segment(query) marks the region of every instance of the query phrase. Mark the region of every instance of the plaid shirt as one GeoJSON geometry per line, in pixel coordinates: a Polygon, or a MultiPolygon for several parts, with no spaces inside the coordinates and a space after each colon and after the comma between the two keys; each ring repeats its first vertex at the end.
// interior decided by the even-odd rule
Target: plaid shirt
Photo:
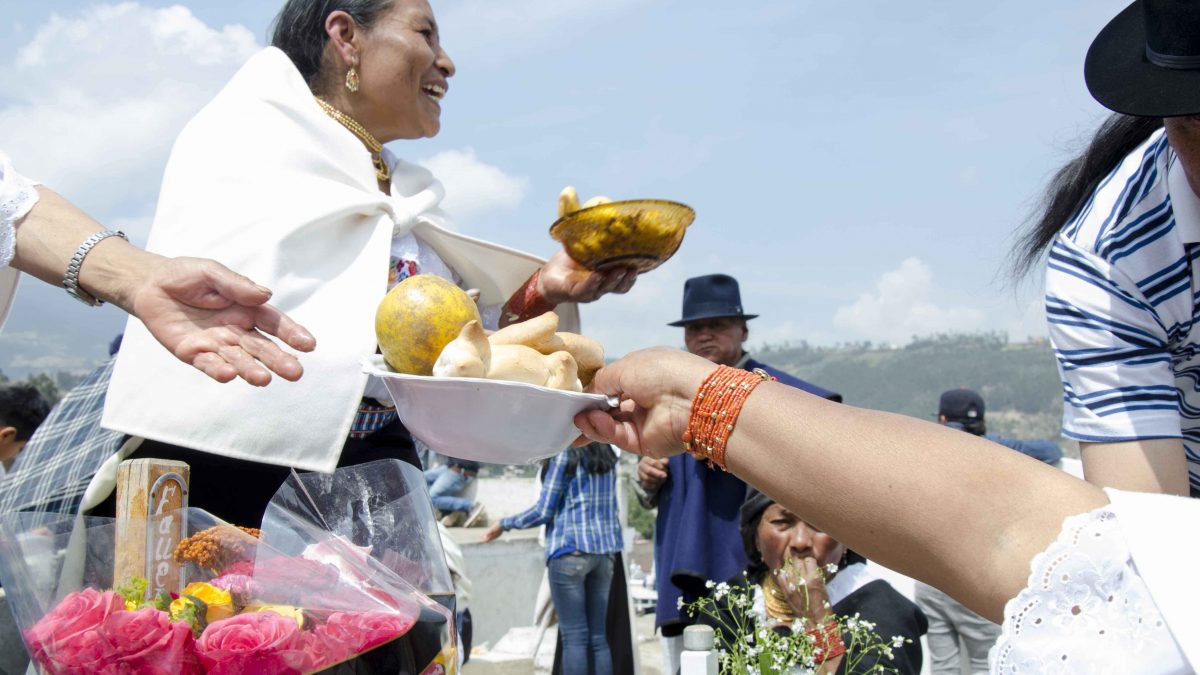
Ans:
{"type": "Polygon", "coordinates": [[[40,510],[59,512],[75,512],[89,483],[102,464],[119,450],[126,435],[104,429],[100,426],[108,385],[116,359],[111,359],[64,396],[29,440],[15,462],[12,470],[0,480],[0,514],[16,511],[40,510]]]}
{"type": "Polygon", "coordinates": [[[596,475],[588,472],[582,462],[577,463],[573,477],[565,475],[570,452],[563,452],[551,459],[542,486],[538,501],[533,507],[519,514],[502,519],[499,524],[503,530],[524,529],[547,524],[545,552],[548,559],[563,549],[598,554],[613,553],[622,550],[623,544],[616,494],[616,467],[604,474],[596,475]]]}

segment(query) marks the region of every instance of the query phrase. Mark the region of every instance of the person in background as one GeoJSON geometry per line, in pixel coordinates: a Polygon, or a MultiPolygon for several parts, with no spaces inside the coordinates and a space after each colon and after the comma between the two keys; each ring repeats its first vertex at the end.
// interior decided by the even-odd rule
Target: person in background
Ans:
{"type": "Polygon", "coordinates": [[[476,480],[481,464],[475,461],[449,458],[448,462],[424,472],[426,483],[433,506],[439,511],[444,527],[472,527],[483,514],[484,507],[464,495],[476,480]]]}
{"type": "Polygon", "coordinates": [[[1079,441],[1085,478],[1096,485],[1134,491],[1200,496],[1200,391],[1195,382],[1200,360],[1200,303],[1196,303],[1197,247],[1200,242],[1200,50],[1194,37],[1200,34],[1200,16],[1194,3],[1165,0],[1136,0],[1119,14],[1093,39],[1084,64],[1084,80],[1094,99],[1114,113],[1098,129],[1084,151],[1061,168],[1049,183],[1041,204],[1013,257],[1015,274],[1023,274],[1045,258],[1045,309],[1064,392],[1063,436],[1079,441]]]}
{"type": "MultiPolygon", "coordinates": [[[[965,658],[971,673],[986,673],[988,669],[988,653],[1000,635],[1001,627],[967,608],[943,592],[918,580],[914,586],[914,599],[929,620],[928,640],[932,672],[936,675],[958,675],[962,667],[961,661],[965,658]],[[964,649],[960,650],[960,638],[964,649]]],[[[1027,440],[1010,439],[986,432],[985,405],[981,396],[973,390],[961,388],[947,391],[940,396],[937,417],[939,423],[998,443],[1052,466],[1061,467],[1062,451],[1057,444],[1047,439],[1027,440]]]]}
{"type": "Polygon", "coordinates": [[[37,388],[29,384],[13,384],[0,387],[0,480],[13,468],[14,462],[35,430],[41,425],[50,411],[50,407],[37,388]]]}
{"type": "Polygon", "coordinates": [[[614,556],[622,550],[623,544],[616,492],[617,455],[608,444],[592,443],[583,447],[567,450],[544,463],[542,469],[542,488],[537,503],[525,511],[498,521],[483,534],[482,542],[493,542],[505,531],[546,525],[546,556],[551,596],[558,618],[563,649],[562,668],[563,675],[610,675],[614,670],[606,629],[607,610],[614,569],[614,556]]]}
{"type": "Polygon", "coordinates": [[[717,601],[719,619],[705,615],[701,621],[717,630],[724,644],[744,637],[734,634],[731,627],[755,624],[754,616],[765,617],[766,625],[756,626],[790,633],[799,621],[808,631],[820,628],[834,615],[841,618],[857,617],[875,625],[874,632],[884,642],[903,637],[907,642],[894,648],[891,660],[878,653],[853,653],[857,644],[846,635],[842,636],[848,652],[820,660],[819,673],[871,673],[876,666],[891,668],[900,675],[916,675],[921,672],[923,656],[919,637],[926,633],[927,621],[920,608],[869,569],[866,559],[751,486],[739,515],[741,542],[750,562],[745,570],[727,581],[728,586],[747,590],[753,585],[751,607],[729,602],[729,596],[717,601]]]}
{"type": "Polygon", "coordinates": [[[941,424],[983,437],[1050,465],[1061,468],[1062,451],[1058,444],[1048,439],[1022,440],[1002,437],[986,431],[985,405],[981,396],[975,391],[964,388],[945,391],[939,398],[938,420],[941,424]]]}
{"type": "MultiPolygon", "coordinates": [[[[724,580],[742,571],[748,562],[739,540],[737,515],[746,494],[746,485],[738,478],[685,454],[666,459],[643,458],[638,465],[639,500],[648,508],[657,507],[655,534],[655,563],[657,592],[656,627],[662,632],[664,671],[672,674],[679,668],[683,629],[693,621],[679,610],[679,601],[690,602],[708,593],[705,585],[708,580],[724,580]]],[[[758,315],[744,313],[737,279],[722,273],[689,278],[684,287],[681,319],[668,325],[682,327],[687,351],[715,363],[751,371],[759,368],[780,382],[837,402],[841,396],[752,359],[744,346],[749,334],[747,322],[758,315]]]]}

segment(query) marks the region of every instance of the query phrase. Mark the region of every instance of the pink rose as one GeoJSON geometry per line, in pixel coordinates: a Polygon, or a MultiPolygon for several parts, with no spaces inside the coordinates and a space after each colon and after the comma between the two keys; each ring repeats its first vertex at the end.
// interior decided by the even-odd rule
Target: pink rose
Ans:
{"type": "Polygon", "coordinates": [[[141,675],[174,675],[180,673],[203,673],[196,655],[192,630],[187,624],[180,622],[171,623],[167,614],[151,607],[146,607],[138,610],[119,612],[110,615],[99,628],[99,632],[112,648],[111,662],[119,668],[118,672],[135,672],[141,675]]]}
{"type": "Polygon", "coordinates": [[[311,660],[311,667],[315,670],[321,670],[337,664],[349,658],[355,654],[348,646],[328,635],[323,626],[320,626],[314,630],[304,633],[304,650],[311,660]]]}
{"type": "Polygon", "coordinates": [[[324,625],[318,628],[327,636],[349,647],[352,653],[357,654],[394,639],[406,633],[415,623],[415,617],[405,615],[380,612],[336,612],[331,614],[324,625]]]}
{"type": "Polygon", "coordinates": [[[209,582],[212,586],[228,591],[238,605],[246,605],[251,604],[251,600],[262,594],[258,584],[251,576],[244,574],[234,574],[226,573],[209,582]]]}
{"type": "Polygon", "coordinates": [[[89,629],[56,642],[53,651],[48,651],[37,658],[49,674],[56,675],[91,675],[103,671],[105,664],[112,662],[111,647],[96,630],[89,629]]]}
{"type": "Polygon", "coordinates": [[[105,646],[93,631],[111,614],[124,611],[124,600],[112,591],[100,592],[90,587],[70,594],[33,626],[23,633],[31,655],[51,672],[59,672],[53,664],[83,668],[85,663],[104,657],[105,646]]]}
{"type": "Polygon", "coordinates": [[[215,675],[247,675],[259,673],[298,674],[311,670],[310,660],[304,650],[301,632],[295,619],[267,611],[242,614],[210,624],[196,643],[199,656],[208,673],[215,675]]]}

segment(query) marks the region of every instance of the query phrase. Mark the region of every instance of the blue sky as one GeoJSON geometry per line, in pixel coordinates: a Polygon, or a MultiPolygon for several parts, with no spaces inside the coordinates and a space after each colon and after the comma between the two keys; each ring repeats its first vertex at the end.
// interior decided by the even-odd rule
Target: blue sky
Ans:
{"type": "MultiPolygon", "coordinates": [[[[1004,282],[1005,255],[1045,181],[1105,115],[1082,83],[1082,58],[1093,35],[1127,3],[1108,0],[1004,3],[765,0],[743,2],[624,0],[434,0],[444,43],[459,67],[443,106],[443,132],[434,139],[392,144],[398,155],[429,164],[448,186],[447,204],[464,232],[548,256],[556,246],[547,234],[561,187],[575,184],[583,196],[670,198],[693,204],[699,214],[677,257],[642,279],[632,293],[585,308],[585,329],[616,354],[651,344],[681,345],[681,332],[664,324],[678,318],[682,283],[689,276],[721,271],[740,278],[746,310],[762,316],[751,323],[751,345],[789,341],[905,343],[915,334],[1002,329],[1013,339],[1044,335],[1038,274],[1018,288],[1004,282]]],[[[163,165],[177,129],[264,43],[279,1],[207,1],[175,4],[152,1],[117,4],[65,1],[0,5],[0,144],[20,170],[59,190],[99,219],[145,241],[163,165]]],[[[89,310],[51,287],[26,282],[0,341],[0,369],[7,373],[92,366],[124,324],[114,309],[89,310]]]]}

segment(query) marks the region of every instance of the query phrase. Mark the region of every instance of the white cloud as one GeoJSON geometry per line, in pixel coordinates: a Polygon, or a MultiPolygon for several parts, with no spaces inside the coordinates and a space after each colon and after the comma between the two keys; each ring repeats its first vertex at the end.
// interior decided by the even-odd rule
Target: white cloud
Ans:
{"type": "Polygon", "coordinates": [[[977,309],[962,307],[940,307],[935,301],[936,290],[933,283],[932,273],[926,264],[917,258],[908,258],[896,269],[882,275],[873,293],[863,293],[854,303],[837,308],[833,321],[835,328],[847,334],[848,339],[866,340],[877,343],[905,344],[915,335],[926,335],[942,332],[971,332],[985,329],[986,313],[977,309]]]}
{"type": "Polygon", "coordinates": [[[443,207],[464,225],[477,216],[485,215],[499,209],[512,209],[519,205],[528,191],[528,180],[523,177],[508,175],[501,169],[479,160],[473,148],[441,152],[419,163],[431,170],[446,188],[446,196],[443,207]]]}
{"type": "Polygon", "coordinates": [[[73,200],[104,213],[147,213],[157,193],[168,150],[182,125],[217,92],[239,66],[259,48],[252,33],[243,26],[208,27],[183,6],[154,9],[134,3],[100,4],[70,16],[52,15],[17,52],[16,60],[0,70],[0,88],[8,94],[8,105],[0,109],[0,136],[17,169],[54,187],[73,200]]]}

